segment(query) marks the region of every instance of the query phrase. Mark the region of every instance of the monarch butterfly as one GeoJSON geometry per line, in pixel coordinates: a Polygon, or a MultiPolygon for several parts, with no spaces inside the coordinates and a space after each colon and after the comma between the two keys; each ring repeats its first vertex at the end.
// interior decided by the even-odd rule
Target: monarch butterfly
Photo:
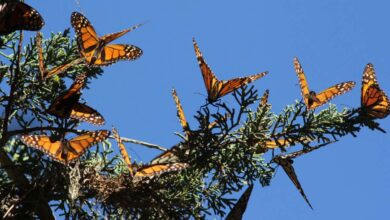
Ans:
{"type": "Polygon", "coordinates": [[[177,116],[182,127],[185,132],[187,137],[189,136],[189,128],[188,123],[184,114],[184,112],[182,106],[175,89],[172,89],[172,95],[176,105],[177,111],[177,116]]]}
{"type": "Polygon", "coordinates": [[[345,93],[349,91],[355,86],[355,82],[351,81],[340,83],[328,88],[325,90],[317,94],[313,91],[309,90],[305,75],[301,65],[296,57],[295,59],[294,57],[294,67],[299,79],[301,90],[302,96],[306,105],[307,109],[314,109],[326,103],[330,100],[334,98],[334,97],[345,93]]]}
{"type": "Polygon", "coordinates": [[[171,148],[171,149],[164,152],[153,159],[151,160],[150,164],[159,164],[174,163],[179,161],[179,156],[178,158],[179,150],[180,150],[178,146],[175,146],[171,148]]]}
{"type": "Polygon", "coordinates": [[[295,171],[293,165],[292,167],[293,161],[293,159],[297,157],[318,149],[326,145],[328,143],[314,147],[308,148],[285,155],[279,155],[272,159],[272,161],[278,164],[282,167],[302,196],[310,207],[312,209],[313,209],[306,195],[305,194],[303,189],[298,179],[295,171]]]}
{"type": "Polygon", "coordinates": [[[243,215],[244,214],[253,189],[253,185],[250,185],[241,196],[240,198],[235,205],[231,210],[227,216],[225,220],[238,220],[242,219],[243,215]]]}
{"type": "Polygon", "coordinates": [[[384,118],[390,114],[390,103],[389,99],[386,95],[383,90],[381,90],[377,81],[375,71],[373,65],[369,63],[366,66],[363,75],[362,85],[361,92],[361,104],[362,114],[369,117],[374,118],[384,118]]]}
{"type": "MultiPolygon", "coordinates": [[[[264,153],[268,151],[270,149],[282,148],[289,147],[292,143],[293,145],[292,139],[291,141],[287,139],[278,139],[276,140],[269,140],[264,143],[260,143],[259,147],[256,152],[257,153],[264,153]]],[[[302,138],[301,141],[305,141],[308,139],[306,138],[302,138]]]]}
{"type": "Polygon", "coordinates": [[[0,35],[3,35],[11,33],[17,30],[22,30],[37,31],[41,29],[44,25],[44,21],[41,15],[35,9],[28,5],[22,2],[10,1],[5,1],[4,3],[0,3],[0,35]]]}
{"type": "Polygon", "coordinates": [[[120,150],[120,152],[129,170],[130,174],[133,178],[133,175],[134,177],[132,164],[131,162],[131,158],[127,152],[125,147],[119,134],[115,128],[113,126],[112,130],[114,137],[116,140],[118,144],[118,146],[120,150]]]}
{"type": "Polygon", "coordinates": [[[142,181],[146,179],[151,179],[155,177],[156,177],[168,172],[173,172],[180,171],[187,168],[189,165],[186,163],[169,163],[167,164],[156,164],[146,165],[139,168],[137,170],[133,178],[133,181],[136,182],[142,181]]]}
{"type": "Polygon", "coordinates": [[[36,44],[38,51],[38,64],[39,70],[41,74],[41,78],[42,80],[61,73],[73,66],[78,64],[85,60],[83,59],[85,58],[79,58],[72,61],[66,64],[60,65],[62,66],[55,67],[50,70],[46,70],[45,67],[43,58],[42,39],[42,34],[39,32],[38,31],[36,38],[36,44]]]}
{"type": "Polygon", "coordinates": [[[87,75],[83,74],[79,75],[71,86],[70,89],[65,92],[61,95],[57,97],[48,109],[47,112],[52,115],[62,118],[71,118],[76,119],[82,121],[88,122],[95,125],[104,125],[105,121],[102,115],[94,109],[84,104],[78,102],[81,95],[80,91],[84,84],[87,75]]]}
{"type": "Polygon", "coordinates": [[[219,81],[205,61],[199,48],[194,38],[193,43],[196,55],[202,74],[208,95],[208,103],[212,103],[224,96],[245,85],[265,76],[269,72],[264,72],[253,75],[240,78],[235,78],[227,81],[221,80],[223,81],[219,81]]]}
{"type": "Polygon", "coordinates": [[[135,26],[116,33],[105,35],[101,37],[98,37],[93,27],[87,18],[82,14],[77,12],[73,12],[71,16],[71,23],[76,32],[77,38],[77,42],[80,54],[84,57],[89,65],[95,65],[100,66],[105,65],[109,65],[118,61],[119,60],[134,60],[138,58],[142,55],[142,50],[136,46],[124,44],[109,44],[109,43],[140,26],[139,24],[135,26]]]}
{"type": "Polygon", "coordinates": [[[257,112],[258,112],[262,109],[266,107],[270,108],[272,106],[268,103],[269,91],[270,90],[266,89],[263,94],[260,100],[259,104],[257,108],[257,112]]]}
{"type": "Polygon", "coordinates": [[[27,145],[33,147],[47,154],[55,160],[63,164],[67,164],[73,160],[79,158],[87,149],[96,144],[105,140],[109,136],[110,132],[106,130],[102,130],[98,131],[94,131],[86,132],[72,139],[68,140],[59,140],[55,138],[43,135],[22,135],[21,140],[27,145]]]}

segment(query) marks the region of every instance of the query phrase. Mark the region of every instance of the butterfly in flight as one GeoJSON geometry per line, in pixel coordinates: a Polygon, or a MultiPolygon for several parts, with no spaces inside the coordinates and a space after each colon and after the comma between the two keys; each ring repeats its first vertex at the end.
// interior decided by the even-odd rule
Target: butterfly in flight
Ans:
{"type": "Polygon", "coordinates": [[[68,63],[53,68],[49,70],[46,70],[44,63],[43,55],[42,40],[42,34],[39,32],[38,31],[36,38],[36,44],[38,52],[38,64],[39,70],[41,74],[41,80],[46,79],[52,76],[62,73],[71,67],[80,63],[84,61],[84,58],[78,58],[68,63]]]}
{"type": "Polygon", "coordinates": [[[371,118],[384,118],[390,114],[390,103],[389,99],[382,89],[381,90],[377,81],[375,71],[373,65],[369,63],[366,66],[363,75],[362,85],[361,92],[361,104],[362,114],[371,118]]]}
{"type": "Polygon", "coordinates": [[[57,117],[64,118],[71,118],[76,119],[82,121],[88,122],[95,125],[104,125],[105,121],[102,115],[94,109],[84,104],[78,102],[81,95],[81,89],[85,83],[86,75],[81,73],[76,79],[69,89],[55,99],[53,103],[50,106],[47,111],[48,113],[57,117]]]}
{"type": "Polygon", "coordinates": [[[44,21],[41,15],[35,9],[28,5],[22,2],[12,1],[6,1],[0,4],[0,35],[5,35],[13,32],[17,30],[21,30],[36,31],[40,30],[44,25],[44,21]]]}
{"type": "Polygon", "coordinates": [[[22,135],[21,140],[27,145],[35,148],[47,154],[52,158],[60,163],[67,164],[75,159],[79,158],[86,150],[94,145],[103,141],[109,136],[110,132],[106,130],[100,130],[98,131],[92,131],[86,132],[74,138],[69,140],[56,138],[44,135],[22,135]]]}
{"type": "Polygon", "coordinates": [[[115,33],[109,34],[99,37],[93,27],[89,21],[85,16],[78,12],[73,12],[71,16],[71,23],[76,33],[79,51],[82,57],[84,57],[89,65],[94,65],[98,66],[109,65],[118,61],[119,60],[134,60],[138,58],[142,55],[142,50],[136,46],[125,44],[109,44],[109,43],[131,31],[135,29],[141,25],[135,26],[115,33]]]}
{"type": "Polygon", "coordinates": [[[208,95],[208,103],[212,103],[216,101],[220,98],[234,91],[239,88],[265,76],[269,72],[264,72],[244,77],[231,79],[226,81],[224,80],[218,80],[214,73],[213,73],[211,69],[205,61],[201,52],[194,38],[193,43],[196,55],[198,61],[204,81],[208,95]]]}
{"type": "Polygon", "coordinates": [[[235,205],[231,210],[228,215],[227,215],[225,220],[240,220],[242,219],[247,207],[248,202],[250,198],[253,189],[253,185],[250,185],[244,192],[239,199],[235,205]]]}
{"type": "Polygon", "coordinates": [[[330,100],[334,98],[334,97],[345,93],[349,91],[355,86],[355,82],[351,81],[349,81],[337,84],[324,90],[317,94],[316,92],[309,90],[308,84],[302,67],[297,58],[294,58],[294,66],[296,73],[298,76],[300,84],[302,96],[304,100],[306,106],[308,110],[311,110],[316,108],[326,103],[330,100]]]}

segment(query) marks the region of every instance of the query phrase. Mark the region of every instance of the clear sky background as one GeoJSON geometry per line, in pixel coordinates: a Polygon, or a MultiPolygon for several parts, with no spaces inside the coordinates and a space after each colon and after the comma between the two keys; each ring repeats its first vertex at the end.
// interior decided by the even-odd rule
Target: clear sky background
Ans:
{"type": "MultiPolygon", "coordinates": [[[[339,107],[358,107],[360,103],[360,91],[362,72],[368,61],[374,64],[381,87],[390,95],[390,28],[387,24],[390,19],[390,3],[385,0],[337,0],[320,1],[298,0],[270,1],[259,0],[245,1],[217,0],[198,0],[130,1],[126,0],[104,1],[80,0],[81,7],[100,35],[118,31],[138,23],[147,22],[144,26],[120,38],[116,42],[133,44],[143,49],[144,55],[138,60],[133,62],[123,61],[105,68],[103,76],[93,81],[90,90],[85,91],[83,96],[89,105],[97,109],[105,116],[107,123],[104,128],[110,129],[112,125],[117,127],[121,135],[169,147],[181,140],[173,132],[182,130],[177,120],[175,106],[171,96],[171,88],[176,88],[190,124],[196,122],[192,116],[204,102],[206,93],[200,71],[193,51],[192,38],[195,37],[206,60],[221,80],[268,70],[270,75],[253,83],[260,92],[270,88],[270,101],[276,114],[284,107],[301,98],[298,82],[292,63],[294,55],[299,58],[307,76],[311,89],[318,91],[343,81],[352,80],[358,82],[355,90],[333,100],[339,107]]],[[[302,185],[315,210],[310,210],[282,169],[278,169],[270,187],[256,186],[244,219],[356,219],[386,219],[390,205],[390,140],[389,135],[364,129],[357,138],[345,137],[335,144],[295,160],[295,168],[302,185]]],[[[41,12],[46,23],[42,31],[46,37],[52,32],[62,31],[70,25],[70,13],[81,8],[73,0],[26,1],[41,12]]],[[[140,146],[127,144],[130,152],[136,160],[148,160],[158,153],[140,146]]],[[[380,121],[384,129],[390,132],[389,118],[380,121]]]]}

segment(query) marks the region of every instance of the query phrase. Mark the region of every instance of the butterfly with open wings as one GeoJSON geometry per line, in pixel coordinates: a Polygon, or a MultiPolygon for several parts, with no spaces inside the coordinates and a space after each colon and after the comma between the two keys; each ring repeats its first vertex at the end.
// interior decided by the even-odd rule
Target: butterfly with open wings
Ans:
{"type": "Polygon", "coordinates": [[[337,96],[345,93],[351,90],[355,86],[355,82],[349,81],[337,84],[328,88],[321,92],[317,93],[309,89],[305,74],[302,67],[297,58],[294,58],[294,67],[300,83],[301,91],[305,104],[308,110],[311,110],[325,104],[332,99],[337,96]]]}
{"type": "Polygon", "coordinates": [[[390,100],[384,92],[379,86],[376,77],[375,71],[373,65],[369,63],[366,66],[363,75],[362,85],[361,92],[361,114],[368,117],[373,118],[379,118],[379,119],[387,117],[390,113],[390,100]]]}
{"type": "Polygon", "coordinates": [[[67,164],[83,155],[86,150],[94,145],[103,141],[109,136],[110,132],[106,130],[101,130],[95,131],[86,132],[76,137],[69,140],[56,138],[44,135],[22,135],[21,140],[27,145],[33,147],[47,154],[52,158],[60,163],[67,164]]]}
{"type": "Polygon", "coordinates": [[[134,45],[124,44],[108,44],[111,42],[140,26],[141,25],[137,25],[132,27],[115,33],[105,35],[101,37],[98,36],[94,28],[89,21],[85,16],[78,12],[73,12],[71,16],[71,24],[76,32],[78,48],[81,56],[85,58],[86,62],[90,65],[100,66],[109,65],[116,62],[120,60],[134,60],[138,58],[142,55],[142,50],[134,45]]]}
{"type": "Polygon", "coordinates": [[[208,103],[212,103],[216,101],[220,98],[248,84],[265,76],[269,72],[264,72],[244,77],[231,79],[226,81],[224,80],[219,80],[212,71],[211,69],[205,61],[201,52],[194,38],[193,40],[193,44],[198,62],[204,81],[208,95],[208,103]]]}

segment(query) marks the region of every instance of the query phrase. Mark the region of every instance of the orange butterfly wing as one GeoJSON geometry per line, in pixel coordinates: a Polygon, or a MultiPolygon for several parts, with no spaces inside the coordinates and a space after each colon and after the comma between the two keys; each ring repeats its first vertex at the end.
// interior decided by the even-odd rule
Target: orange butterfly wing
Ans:
{"type": "Polygon", "coordinates": [[[232,79],[227,81],[222,81],[218,80],[214,73],[213,73],[211,69],[205,61],[201,52],[194,38],[193,40],[193,44],[195,52],[201,71],[208,94],[208,101],[211,103],[241,87],[262,77],[266,75],[269,72],[264,72],[245,77],[232,79]]]}
{"type": "Polygon", "coordinates": [[[300,83],[301,90],[302,96],[306,105],[307,109],[314,109],[326,103],[330,100],[334,98],[334,97],[345,93],[349,91],[355,86],[355,82],[350,81],[337,84],[317,94],[309,89],[307,81],[302,67],[298,59],[294,57],[294,67],[300,83]]]}
{"type": "Polygon", "coordinates": [[[96,57],[96,59],[93,63],[93,65],[109,65],[116,62],[120,60],[134,60],[140,57],[143,53],[141,49],[137,47],[132,45],[122,44],[110,44],[108,45],[103,47],[96,57]]]}
{"type": "Polygon", "coordinates": [[[218,94],[218,98],[224,96],[229,93],[232,92],[237,89],[254,81],[261,78],[267,74],[269,73],[267,72],[263,72],[261,73],[255,74],[250,76],[232,79],[227,81],[221,81],[220,87],[217,94],[218,94]]]}
{"type": "Polygon", "coordinates": [[[70,149],[67,154],[67,158],[66,161],[70,161],[80,157],[87,149],[107,139],[110,134],[110,131],[106,130],[97,130],[99,131],[94,131],[86,132],[68,141],[70,149]]]}
{"type": "Polygon", "coordinates": [[[179,119],[179,121],[183,129],[186,133],[187,137],[189,134],[189,130],[188,123],[184,114],[184,112],[180,101],[178,97],[175,89],[172,90],[172,95],[176,105],[177,111],[177,116],[179,119]]]}
{"type": "Polygon", "coordinates": [[[310,91],[303,69],[298,59],[295,56],[294,61],[294,67],[299,80],[301,91],[302,96],[307,107],[309,108],[309,95],[310,91]]]}
{"type": "Polygon", "coordinates": [[[361,92],[361,106],[363,109],[364,113],[370,117],[375,118],[384,118],[390,114],[390,101],[386,94],[381,90],[377,81],[375,72],[374,68],[372,64],[367,64],[364,71],[363,76],[361,92]]]}
{"type": "Polygon", "coordinates": [[[114,137],[116,140],[118,144],[118,146],[120,150],[120,152],[125,162],[126,163],[129,170],[130,174],[132,177],[134,176],[133,171],[131,160],[131,158],[127,152],[125,147],[123,143],[121,138],[120,138],[119,134],[115,128],[112,128],[112,130],[114,137]]]}
{"type": "Polygon", "coordinates": [[[185,163],[172,163],[170,164],[155,164],[143,166],[138,169],[134,176],[133,181],[137,182],[146,179],[151,179],[153,178],[161,175],[168,172],[173,172],[182,170],[188,167],[189,165],[185,163]]]}
{"type": "Polygon", "coordinates": [[[0,4],[0,35],[5,35],[17,30],[22,30],[37,31],[41,29],[44,25],[44,21],[41,15],[35,9],[28,5],[22,2],[14,2],[8,1],[0,4]]]}
{"type": "Polygon", "coordinates": [[[318,100],[319,101],[314,101],[312,105],[311,104],[310,109],[313,109],[318,107],[326,103],[330,100],[337,96],[345,93],[351,90],[355,86],[355,82],[351,81],[347,81],[339,84],[337,84],[323,91],[316,95],[316,97],[318,100]]]}
{"type": "Polygon", "coordinates": [[[108,65],[116,62],[119,60],[132,60],[136,59],[142,55],[142,50],[136,46],[123,44],[107,44],[110,42],[118,38],[140,26],[140,25],[135,26],[131,28],[115,33],[106,35],[101,38],[98,37],[95,30],[87,18],[82,14],[77,12],[73,12],[71,17],[71,21],[72,25],[75,30],[77,36],[77,40],[80,53],[86,60],[90,65],[108,65]]]}
{"type": "Polygon", "coordinates": [[[194,38],[193,40],[193,44],[198,62],[198,63],[200,67],[201,71],[209,98],[214,99],[216,99],[217,94],[215,94],[218,90],[220,88],[214,88],[220,86],[216,85],[220,82],[219,81],[214,74],[211,69],[205,61],[201,52],[194,38]]]}
{"type": "Polygon", "coordinates": [[[69,117],[75,119],[82,121],[83,121],[96,125],[101,125],[105,124],[105,120],[101,114],[96,110],[84,104],[79,103],[75,103],[77,104],[74,104],[69,117]]]}
{"type": "Polygon", "coordinates": [[[86,17],[80,13],[76,12],[73,12],[71,16],[71,24],[74,29],[76,33],[77,38],[77,42],[79,49],[80,54],[84,57],[85,57],[87,62],[90,63],[92,58],[94,55],[96,49],[98,49],[99,45],[99,39],[94,28],[86,17]]]}
{"type": "Polygon", "coordinates": [[[58,161],[62,162],[66,161],[62,157],[63,146],[61,141],[56,140],[52,140],[49,136],[39,135],[22,135],[21,140],[27,145],[33,147],[47,154],[54,159],[58,161]]]}
{"type": "Polygon", "coordinates": [[[49,136],[39,135],[23,135],[21,139],[26,145],[33,147],[47,154],[55,160],[61,163],[66,164],[71,161],[75,159],[80,157],[86,150],[92,146],[97,143],[105,140],[109,135],[109,131],[101,130],[103,131],[87,132],[68,141],[52,140],[49,136]]]}

